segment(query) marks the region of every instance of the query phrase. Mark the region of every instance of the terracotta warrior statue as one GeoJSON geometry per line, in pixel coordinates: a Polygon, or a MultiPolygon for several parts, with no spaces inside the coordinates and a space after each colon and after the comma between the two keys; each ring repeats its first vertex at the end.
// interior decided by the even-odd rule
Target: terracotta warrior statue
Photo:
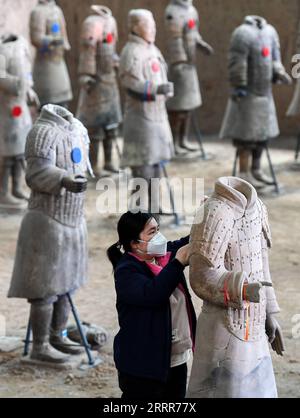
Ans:
{"type": "Polygon", "coordinates": [[[90,167],[88,155],[89,149],[89,141],[87,130],[66,108],[51,104],[43,107],[40,115],[28,136],[25,155],[27,163],[26,180],[31,192],[28,211],[23,219],[19,235],[13,274],[8,297],[27,299],[31,306],[30,318],[33,335],[33,348],[31,354],[31,359],[62,364],[70,358],[67,354],[77,354],[81,352],[81,347],[75,347],[68,339],[65,332],[70,310],[67,294],[75,291],[86,282],[88,253],[87,246],[87,231],[84,213],[85,190],[87,186],[86,173],[90,167]]]}
{"type": "Polygon", "coordinates": [[[202,311],[198,320],[195,351],[188,396],[200,398],[274,398],[278,396],[268,341],[279,356],[283,354],[284,349],[282,333],[275,316],[280,311],[272,284],[269,267],[268,254],[272,244],[267,209],[258,197],[255,188],[243,180],[235,177],[219,178],[216,183],[213,195],[206,201],[197,214],[191,235],[190,282],[194,291],[203,301],[202,311]]]}
{"type": "MultiPolygon", "coordinates": [[[[293,98],[288,109],[287,114],[288,117],[299,116],[300,112],[300,81],[299,74],[297,74],[298,76],[297,82],[293,98]]],[[[296,41],[296,53],[299,54],[300,52],[300,23],[299,21],[298,30],[296,41]]]]}
{"type": "Polygon", "coordinates": [[[32,121],[28,104],[34,104],[39,107],[38,99],[32,88],[33,85],[31,71],[31,59],[29,46],[25,38],[14,34],[5,34],[0,39],[0,160],[1,164],[0,181],[0,207],[19,207],[23,206],[27,197],[22,190],[22,175],[25,162],[24,157],[26,137],[32,125],[32,121]],[[12,191],[9,190],[9,181],[12,177],[12,191]]]}
{"type": "Polygon", "coordinates": [[[70,50],[70,46],[67,35],[65,19],[61,8],[57,6],[55,0],[39,0],[37,6],[33,9],[30,19],[30,29],[31,41],[36,50],[36,55],[33,73],[34,84],[42,106],[49,103],[67,106],[68,102],[72,100],[72,92],[70,80],[64,56],[66,51],[70,50]]]}
{"type": "Polygon", "coordinates": [[[213,52],[213,48],[203,40],[199,32],[199,16],[197,11],[193,4],[193,0],[171,0],[165,12],[165,24],[167,40],[167,60],[169,68],[169,80],[174,83],[174,97],[168,101],[167,105],[175,144],[176,155],[185,154],[189,151],[199,150],[188,143],[188,137],[190,126],[192,111],[201,106],[202,102],[196,64],[197,50],[200,50],[210,56],[213,52]]]}
{"type": "MultiPolygon", "coordinates": [[[[93,14],[86,18],[83,24],[81,36],[81,48],[79,66],[79,80],[81,88],[77,112],[77,116],[88,129],[91,141],[90,150],[90,157],[94,173],[97,175],[99,143],[103,139],[104,157],[104,170],[111,172],[118,172],[117,168],[113,165],[112,157],[113,153],[113,145],[118,136],[118,129],[119,125],[122,121],[122,116],[119,89],[117,79],[117,70],[119,63],[119,58],[116,52],[116,46],[118,39],[117,23],[108,7],[97,5],[91,7],[93,14]]],[[[98,177],[102,173],[98,173],[98,177]]]]}
{"type": "Polygon", "coordinates": [[[157,202],[153,196],[150,185],[151,178],[161,178],[161,162],[170,160],[173,155],[173,141],[166,108],[166,101],[173,91],[173,85],[167,80],[167,66],[161,53],[154,44],[156,36],[156,27],[152,12],[142,9],[130,10],[129,17],[129,28],[130,32],[128,41],[122,52],[120,62],[120,79],[126,93],[126,100],[124,124],[124,152],[122,162],[123,167],[131,167],[133,177],[146,179],[149,183],[149,199],[154,208],[157,208],[157,202]]]}
{"type": "MultiPolygon", "coordinates": [[[[287,111],[287,117],[292,117],[299,118],[300,112],[300,79],[299,66],[297,61],[297,64],[293,70],[294,71],[295,69],[295,74],[293,74],[293,76],[296,80],[294,95],[287,111]]],[[[300,49],[300,23],[299,21],[298,27],[298,31],[296,41],[296,53],[299,57],[300,49]]],[[[297,143],[295,157],[296,162],[297,162],[300,154],[300,134],[298,131],[297,138],[297,143]]]]}
{"type": "Polygon", "coordinates": [[[239,149],[240,165],[240,177],[250,182],[256,187],[261,187],[274,184],[274,180],[267,176],[261,168],[261,158],[267,142],[279,135],[279,129],[275,105],[272,90],[272,83],[291,83],[291,78],[286,72],[281,60],[280,42],[278,34],[274,27],[267,23],[264,18],[257,16],[247,16],[242,24],[233,33],[230,46],[229,57],[229,77],[232,90],[220,134],[221,138],[229,138],[233,140],[234,146],[239,149]],[[249,163],[250,154],[252,154],[252,165],[250,172],[249,163]]]}

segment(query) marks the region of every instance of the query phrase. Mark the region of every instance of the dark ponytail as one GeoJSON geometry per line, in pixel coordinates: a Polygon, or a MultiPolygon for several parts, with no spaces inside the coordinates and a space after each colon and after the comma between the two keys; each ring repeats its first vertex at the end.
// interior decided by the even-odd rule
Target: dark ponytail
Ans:
{"type": "Polygon", "coordinates": [[[123,255],[123,253],[121,250],[121,246],[119,242],[117,242],[107,249],[107,256],[112,264],[114,269],[115,269],[117,265],[121,259],[123,255]]]}
{"type": "Polygon", "coordinates": [[[155,218],[155,216],[149,213],[139,212],[135,213],[131,212],[127,212],[120,217],[117,228],[119,237],[119,241],[108,248],[107,252],[107,256],[115,269],[124,254],[131,251],[131,241],[138,241],[140,234],[144,229],[146,225],[151,219],[155,218]]]}

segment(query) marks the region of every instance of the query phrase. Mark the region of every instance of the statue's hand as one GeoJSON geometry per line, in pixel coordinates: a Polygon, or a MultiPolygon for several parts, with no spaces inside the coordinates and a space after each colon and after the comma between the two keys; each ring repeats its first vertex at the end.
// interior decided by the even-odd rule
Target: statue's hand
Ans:
{"type": "Polygon", "coordinates": [[[272,348],[278,355],[283,356],[283,352],[285,351],[283,335],[281,328],[279,324],[274,315],[270,314],[268,314],[266,320],[266,333],[269,339],[270,345],[271,343],[272,348]]]}
{"type": "Polygon", "coordinates": [[[82,193],[86,191],[87,187],[87,180],[85,177],[81,176],[75,176],[77,177],[70,176],[66,176],[68,177],[64,177],[61,184],[67,191],[74,193],[82,193]]]}
{"type": "Polygon", "coordinates": [[[60,37],[55,38],[57,37],[53,38],[50,43],[50,46],[56,47],[64,45],[64,39],[60,37]]]}
{"type": "Polygon", "coordinates": [[[165,83],[167,84],[162,84],[158,86],[157,90],[157,94],[161,95],[170,96],[173,94],[174,90],[173,87],[174,89],[173,83],[165,83]]]}
{"type": "Polygon", "coordinates": [[[292,79],[288,73],[284,71],[275,74],[273,80],[274,83],[281,83],[287,85],[291,85],[293,83],[292,79]]]}
{"type": "Polygon", "coordinates": [[[197,46],[202,50],[202,52],[209,56],[214,55],[215,52],[213,47],[211,46],[207,43],[203,41],[202,42],[198,42],[197,46]]]}
{"type": "Polygon", "coordinates": [[[27,92],[27,100],[28,104],[32,106],[36,106],[38,109],[40,106],[40,102],[37,93],[31,88],[29,88],[27,92]]]}
{"type": "Polygon", "coordinates": [[[254,303],[260,303],[260,290],[265,286],[271,287],[273,285],[269,282],[257,282],[253,283],[245,283],[243,292],[244,296],[244,300],[254,303]]]}
{"type": "Polygon", "coordinates": [[[244,98],[248,96],[248,92],[246,88],[244,87],[237,87],[239,88],[234,88],[231,95],[233,101],[238,102],[242,100],[244,98]]]}
{"type": "Polygon", "coordinates": [[[87,92],[90,92],[97,82],[97,81],[94,77],[87,75],[82,75],[81,77],[80,75],[79,82],[80,86],[87,90],[87,92]]]}

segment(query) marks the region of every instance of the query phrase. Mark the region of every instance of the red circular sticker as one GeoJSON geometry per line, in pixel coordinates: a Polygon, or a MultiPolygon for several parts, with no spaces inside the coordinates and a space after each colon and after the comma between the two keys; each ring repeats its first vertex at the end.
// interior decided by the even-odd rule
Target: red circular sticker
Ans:
{"type": "Polygon", "coordinates": [[[110,34],[107,34],[106,39],[107,43],[112,43],[114,39],[114,37],[112,33],[108,33],[110,34]]]}
{"type": "Polygon", "coordinates": [[[155,73],[160,71],[160,66],[158,62],[156,61],[152,63],[152,71],[155,72],[155,73]]]}
{"type": "Polygon", "coordinates": [[[268,47],[264,47],[262,50],[262,56],[264,57],[268,57],[270,54],[270,49],[268,47]]]}
{"type": "Polygon", "coordinates": [[[19,106],[15,106],[14,108],[13,106],[12,112],[11,110],[12,116],[16,118],[21,116],[22,112],[22,108],[19,106]]]}
{"type": "Polygon", "coordinates": [[[190,19],[188,22],[188,26],[190,30],[191,29],[195,28],[196,24],[196,23],[194,19],[190,19]]]}

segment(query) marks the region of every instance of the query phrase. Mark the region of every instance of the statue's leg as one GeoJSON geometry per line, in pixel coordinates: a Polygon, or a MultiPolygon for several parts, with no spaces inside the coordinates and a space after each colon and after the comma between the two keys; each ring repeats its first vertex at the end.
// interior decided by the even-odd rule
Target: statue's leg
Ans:
{"type": "Polygon", "coordinates": [[[182,122],[180,132],[180,144],[181,148],[188,150],[186,151],[194,152],[199,151],[199,146],[193,146],[193,145],[189,143],[189,138],[192,115],[192,112],[188,111],[186,112],[182,112],[182,122]]]}
{"type": "Polygon", "coordinates": [[[181,141],[182,121],[182,112],[177,112],[171,111],[173,112],[169,112],[169,116],[170,124],[173,136],[175,152],[178,156],[187,154],[187,150],[181,147],[181,141]]]}
{"type": "Polygon", "coordinates": [[[240,168],[240,174],[244,174],[243,175],[249,172],[249,167],[250,151],[246,148],[241,147],[239,150],[240,168]]]}
{"type": "Polygon", "coordinates": [[[161,212],[160,191],[160,180],[162,177],[162,169],[160,164],[154,164],[156,165],[152,166],[151,173],[151,177],[149,180],[149,187],[148,191],[149,201],[149,210],[152,214],[156,215],[156,216],[158,220],[159,213],[161,212]],[[156,181],[152,182],[151,183],[151,179],[157,179],[156,181]]]}
{"type": "Polygon", "coordinates": [[[57,350],[67,354],[77,355],[84,352],[83,348],[67,338],[67,324],[71,308],[68,299],[66,295],[58,297],[58,301],[54,303],[53,313],[50,332],[50,344],[57,350]]]}
{"type": "Polygon", "coordinates": [[[114,173],[118,173],[119,171],[115,166],[113,163],[113,146],[118,136],[118,130],[116,129],[105,130],[105,137],[103,141],[104,157],[104,170],[114,173]]]}
{"type": "Polygon", "coordinates": [[[31,354],[32,359],[46,362],[57,363],[64,363],[69,360],[69,356],[65,355],[58,351],[50,345],[49,341],[50,331],[50,327],[52,319],[53,313],[53,303],[51,300],[47,301],[43,300],[28,300],[31,304],[30,319],[32,329],[33,337],[33,346],[31,354]]]}
{"type": "Polygon", "coordinates": [[[22,205],[22,200],[16,198],[10,193],[9,188],[9,180],[13,173],[14,158],[12,157],[3,157],[1,161],[0,182],[1,191],[0,192],[0,204],[6,206],[13,206],[17,207],[22,205]]]}
{"type": "Polygon", "coordinates": [[[2,195],[6,195],[8,192],[9,183],[9,179],[11,175],[12,167],[12,162],[11,158],[10,158],[5,157],[1,159],[1,173],[0,171],[1,179],[1,193],[2,195]]]}
{"type": "Polygon", "coordinates": [[[20,156],[20,157],[15,158],[12,168],[12,192],[13,196],[19,199],[29,200],[28,199],[28,197],[22,190],[21,184],[22,180],[22,175],[24,171],[24,167],[25,163],[24,156],[20,156]]]}
{"type": "Polygon", "coordinates": [[[239,177],[244,180],[251,184],[256,188],[260,188],[263,187],[263,184],[255,179],[252,175],[250,171],[250,161],[251,149],[245,145],[245,147],[241,143],[239,146],[239,152],[240,170],[239,177]]]}
{"type": "MultiPolygon", "coordinates": [[[[157,183],[150,181],[154,178],[160,179],[161,175],[161,169],[159,165],[147,165],[149,166],[132,167],[132,176],[135,178],[141,178],[147,181],[148,190],[147,188],[148,200],[148,209],[147,209],[149,213],[158,214],[159,212],[159,189],[154,185],[157,183]]],[[[141,205],[141,202],[137,202],[139,206],[142,206],[142,210],[146,210],[146,205],[141,205]]],[[[135,191],[132,192],[135,193],[135,191]]]]}
{"type": "Polygon", "coordinates": [[[98,166],[98,162],[99,148],[100,141],[99,139],[94,137],[92,133],[89,133],[90,137],[90,149],[89,156],[92,168],[94,173],[96,177],[100,177],[101,175],[101,171],[98,166]]]}
{"type": "Polygon", "coordinates": [[[261,143],[257,143],[257,147],[253,150],[252,155],[252,174],[255,179],[259,181],[268,185],[274,185],[274,179],[266,175],[263,171],[261,167],[261,161],[263,153],[265,149],[265,143],[259,144],[261,143]]]}

